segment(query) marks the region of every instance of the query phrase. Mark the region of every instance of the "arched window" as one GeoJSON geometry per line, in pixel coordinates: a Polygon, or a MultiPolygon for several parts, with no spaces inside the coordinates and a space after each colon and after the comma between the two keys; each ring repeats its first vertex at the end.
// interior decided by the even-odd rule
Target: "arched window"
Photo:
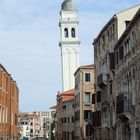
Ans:
{"type": "Polygon", "coordinates": [[[75,35],[76,37],[75,32],[75,28],[72,28],[71,31],[71,35],[74,39],[75,35]]]}
{"type": "Polygon", "coordinates": [[[65,28],[64,30],[64,34],[65,38],[68,38],[68,28],[65,28]]]}

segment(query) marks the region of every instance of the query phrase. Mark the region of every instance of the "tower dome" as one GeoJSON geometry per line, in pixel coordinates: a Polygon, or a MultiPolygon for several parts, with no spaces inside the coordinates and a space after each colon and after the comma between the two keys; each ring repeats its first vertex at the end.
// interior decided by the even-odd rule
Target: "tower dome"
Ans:
{"type": "Polygon", "coordinates": [[[62,5],[61,9],[65,11],[74,11],[75,9],[73,2],[73,0],[65,0],[62,4],[62,5]]]}

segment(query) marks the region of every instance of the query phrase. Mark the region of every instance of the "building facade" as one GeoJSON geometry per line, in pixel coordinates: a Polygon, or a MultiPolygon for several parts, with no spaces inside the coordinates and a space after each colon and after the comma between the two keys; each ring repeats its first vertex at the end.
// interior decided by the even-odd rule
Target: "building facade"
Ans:
{"type": "Polygon", "coordinates": [[[56,119],[56,140],[74,140],[74,96],[75,90],[73,89],[60,93],[58,93],[57,98],[57,102],[56,119]]]}
{"type": "Polygon", "coordinates": [[[139,140],[140,138],[140,103],[139,105],[140,99],[140,86],[139,82],[140,78],[140,39],[139,40],[140,32],[140,10],[138,10],[138,11],[134,17],[129,24],[127,28],[117,43],[114,49],[115,57],[115,87],[116,109],[116,140],[125,140],[123,139],[132,140],[139,140]]]}
{"type": "Polygon", "coordinates": [[[26,139],[24,138],[31,140],[29,139],[33,139],[39,137],[44,138],[48,138],[49,136],[49,127],[50,123],[49,118],[49,112],[24,112],[23,114],[23,112],[18,114],[18,124],[20,136],[20,139],[26,139]]]}
{"type": "Polygon", "coordinates": [[[73,140],[74,138],[74,92],[68,96],[65,96],[62,103],[62,110],[63,108],[62,115],[62,136],[63,140],[73,140]]]}
{"type": "Polygon", "coordinates": [[[116,90],[115,92],[116,82],[115,61],[115,55],[119,55],[118,54],[114,54],[114,48],[121,36],[128,27],[130,23],[137,11],[140,7],[140,5],[137,5],[133,7],[120,12],[114,15],[104,27],[94,41],[93,46],[94,44],[94,60],[96,69],[95,70],[95,88],[96,92],[95,97],[96,97],[94,102],[95,106],[95,112],[93,112],[93,124],[94,132],[93,130],[94,139],[97,140],[103,139],[104,140],[109,139],[113,139],[115,140],[116,136],[116,125],[117,121],[116,108],[116,90]]]}
{"type": "Polygon", "coordinates": [[[75,131],[74,129],[75,135],[75,140],[90,140],[92,137],[92,113],[94,110],[94,106],[92,100],[92,99],[94,95],[94,65],[86,65],[88,66],[83,66],[79,67],[75,73],[75,131]]]}
{"type": "Polygon", "coordinates": [[[19,90],[17,86],[16,81],[14,81],[12,77],[0,63],[0,139],[3,140],[18,140],[18,135],[17,118],[18,111],[19,105],[19,90]]]}
{"type": "Polygon", "coordinates": [[[62,73],[62,91],[66,91],[74,88],[74,75],[73,75],[76,70],[79,66],[79,51],[80,43],[78,35],[78,26],[79,22],[77,16],[77,12],[75,8],[73,0],[64,0],[62,4],[60,15],[60,19],[59,23],[60,29],[60,35],[61,39],[59,43],[59,44],[61,51],[61,55],[62,73]]]}

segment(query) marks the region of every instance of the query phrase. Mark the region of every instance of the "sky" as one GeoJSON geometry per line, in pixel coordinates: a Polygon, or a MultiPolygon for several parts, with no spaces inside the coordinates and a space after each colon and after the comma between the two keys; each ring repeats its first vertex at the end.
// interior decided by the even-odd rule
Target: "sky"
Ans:
{"type": "MultiPolygon", "coordinates": [[[[20,91],[19,102],[20,100],[19,107],[20,111],[24,112],[35,111],[48,111],[49,107],[56,105],[56,95],[58,91],[61,91],[61,68],[60,49],[58,43],[60,40],[60,33],[58,24],[60,16],[59,15],[61,7],[62,0],[0,0],[0,62],[7,70],[12,76],[17,83],[20,91]]],[[[80,53],[80,65],[85,65],[93,63],[93,49],[92,44],[93,40],[98,34],[102,28],[111,17],[116,13],[137,4],[139,4],[139,0],[75,0],[76,8],[78,12],[78,18],[80,22],[79,27],[79,34],[81,42],[80,53]]]]}

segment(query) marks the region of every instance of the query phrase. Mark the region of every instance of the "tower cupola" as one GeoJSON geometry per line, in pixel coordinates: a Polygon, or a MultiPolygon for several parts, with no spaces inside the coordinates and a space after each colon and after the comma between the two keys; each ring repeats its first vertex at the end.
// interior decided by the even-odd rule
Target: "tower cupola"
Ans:
{"type": "Polygon", "coordinates": [[[75,11],[75,9],[74,5],[73,0],[64,0],[64,2],[62,4],[61,9],[65,11],[75,11]]]}

